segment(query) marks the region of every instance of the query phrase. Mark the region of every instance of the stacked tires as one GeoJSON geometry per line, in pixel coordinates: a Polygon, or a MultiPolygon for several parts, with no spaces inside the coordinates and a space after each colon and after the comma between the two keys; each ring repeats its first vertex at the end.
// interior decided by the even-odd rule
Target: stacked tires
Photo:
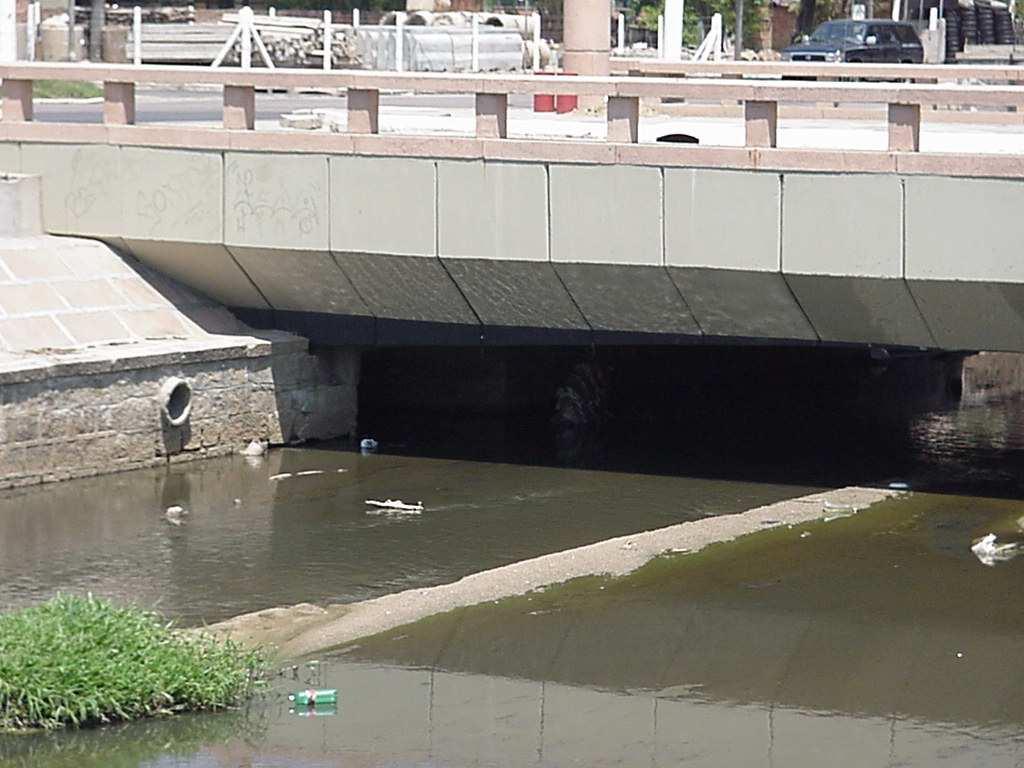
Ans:
{"type": "Polygon", "coordinates": [[[946,63],[954,63],[956,59],[956,53],[963,49],[963,35],[961,17],[959,5],[953,0],[946,0],[943,9],[943,13],[946,23],[945,58],[946,63]]]}
{"type": "Polygon", "coordinates": [[[996,7],[993,6],[992,10],[994,18],[995,43],[1002,45],[1011,45],[1015,43],[1015,37],[1012,18],[1008,8],[996,7]]]}

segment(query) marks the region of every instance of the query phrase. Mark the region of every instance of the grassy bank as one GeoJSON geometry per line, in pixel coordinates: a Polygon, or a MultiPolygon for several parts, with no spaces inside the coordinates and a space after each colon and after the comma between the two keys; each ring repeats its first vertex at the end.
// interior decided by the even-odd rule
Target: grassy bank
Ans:
{"type": "Polygon", "coordinates": [[[262,655],[225,641],[175,630],[156,616],[137,609],[119,607],[101,599],[61,596],[41,605],[0,616],[0,731],[91,725],[177,712],[223,709],[239,703],[251,695],[260,682],[264,664],[262,655]]]}
{"type": "Polygon", "coordinates": [[[73,98],[96,98],[103,95],[103,89],[95,83],[87,82],[44,80],[34,82],[33,92],[34,98],[58,98],[62,99],[73,98]]]}

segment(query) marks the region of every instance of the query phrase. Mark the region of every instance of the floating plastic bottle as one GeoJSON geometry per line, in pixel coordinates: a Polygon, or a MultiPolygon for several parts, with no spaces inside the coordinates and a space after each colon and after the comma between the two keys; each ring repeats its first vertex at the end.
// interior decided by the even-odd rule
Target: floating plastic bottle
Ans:
{"type": "Polygon", "coordinates": [[[337,703],[337,693],[336,689],[309,689],[297,692],[288,696],[289,700],[300,706],[319,706],[337,703]]]}

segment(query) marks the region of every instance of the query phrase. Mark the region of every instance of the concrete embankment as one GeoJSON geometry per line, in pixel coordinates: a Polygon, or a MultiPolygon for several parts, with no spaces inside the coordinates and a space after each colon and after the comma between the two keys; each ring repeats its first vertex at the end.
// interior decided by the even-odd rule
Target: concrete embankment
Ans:
{"type": "Polygon", "coordinates": [[[335,605],[324,608],[306,604],[265,610],[236,617],[207,628],[245,643],[273,645],[283,658],[295,658],[319,652],[451,610],[519,595],[576,578],[599,575],[621,576],[633,571],[659,555],[672,552],[696,552],[709,545],[775,527],[803,523],[865,508],[894,495],[894,491],[849,487],[774,503],[738,514],[718,516],[616,538],[511,564],[471,575],[450,584],[405,591],[348,605],[335,605]]]}
{"type": "Polygon", "coordinates": [[[255,440],[273,444],[343,436],[354,430],[359,357],[355,350],[336,350],[310,355],[306,339],[282,332],[258,332],[244,325],[219,304],[150,269],[105,242],[42,234],[39,177],[0,176],[0,488],[78,477],[234,452],[255,440]]]}

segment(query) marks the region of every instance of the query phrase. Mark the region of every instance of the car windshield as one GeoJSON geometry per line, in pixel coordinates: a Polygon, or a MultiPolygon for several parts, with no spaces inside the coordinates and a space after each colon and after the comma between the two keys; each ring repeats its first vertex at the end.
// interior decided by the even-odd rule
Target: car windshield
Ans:
{"type": "Polygon", "coordinates": [[[845,37],[846,32],[844,23],[840,22],[826,22],[818,26],[811,35],[809,39],[813,42],[826,42],[845,37]]]}
{"type": "Polygon", "coordinates": [[[811,42],[823,43],[847,39],[859,42],[863,42],[866,32],[866,24],[862,23],[846,21],[833,21],[820,24],[809,38],[811,42]]]}

